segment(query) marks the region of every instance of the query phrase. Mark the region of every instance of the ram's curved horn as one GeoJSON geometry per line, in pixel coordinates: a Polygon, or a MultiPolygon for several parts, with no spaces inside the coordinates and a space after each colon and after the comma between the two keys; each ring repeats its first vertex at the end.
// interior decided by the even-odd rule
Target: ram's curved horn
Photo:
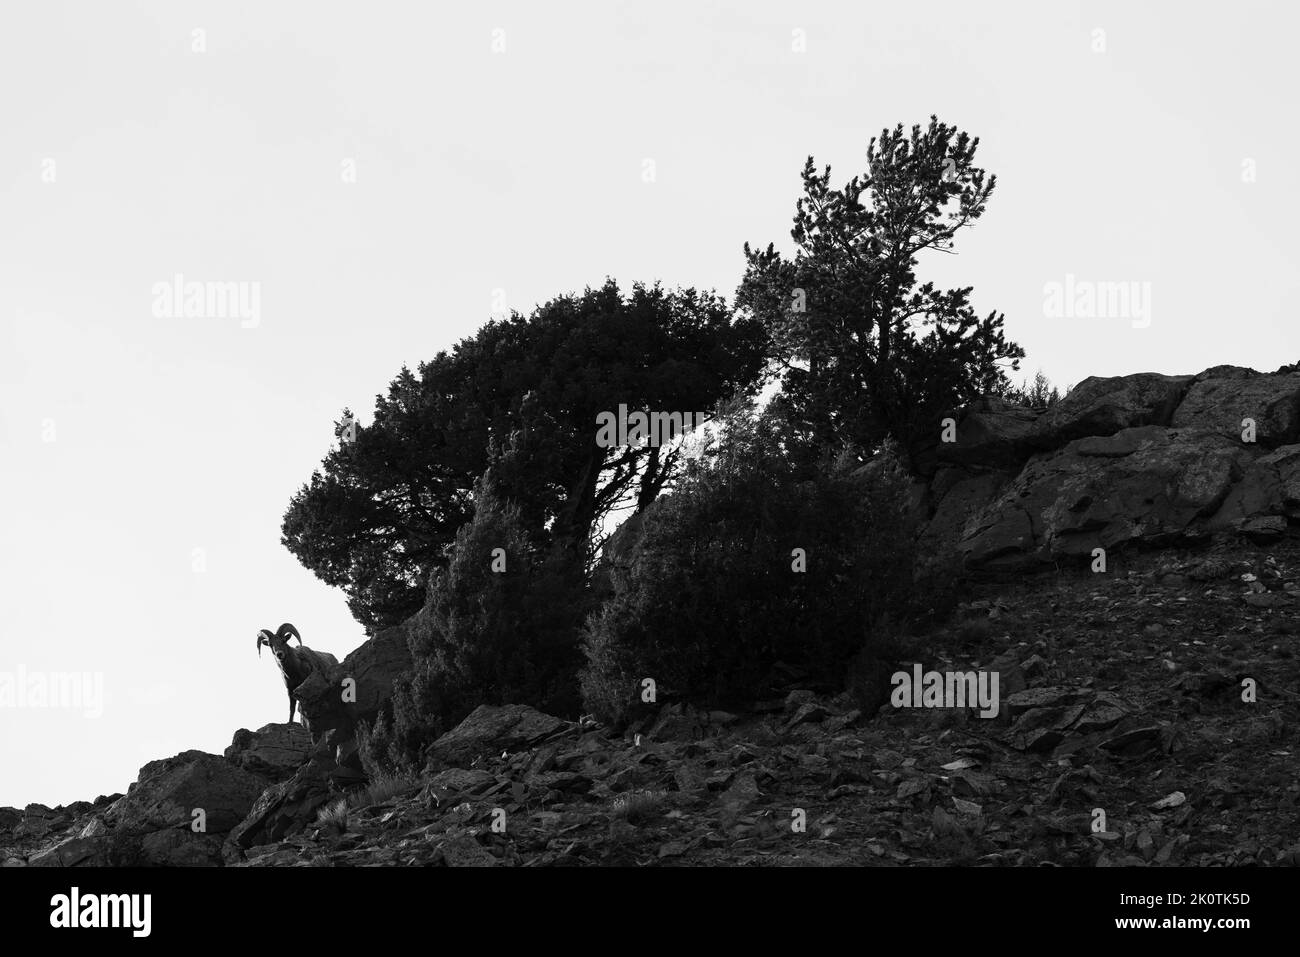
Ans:
{"type": "Polygon", "coordinates": [[[258,655],[260,656],[262,646],[270,644],[272,636],[270,632],[264,629],[258,631],[256,644],[258,655]]]}
{"type": "Polygon", "coordinates": [[[302,639],[297,629],[293,624],[286,622],[280,626],[276,633],[276,637],[284,638],[287,641],[288,636],[291,635],[297,639],[300,645],[302,645],[302,639]]]}

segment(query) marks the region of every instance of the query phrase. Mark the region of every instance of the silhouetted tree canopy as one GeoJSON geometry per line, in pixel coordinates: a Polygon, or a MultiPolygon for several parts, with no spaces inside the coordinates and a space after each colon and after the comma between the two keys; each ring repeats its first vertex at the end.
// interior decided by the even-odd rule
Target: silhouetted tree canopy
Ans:
{"type": "Polygon", "coordinates": [[[830,166],[819,175],[810,156],[802,172],[804,195],[798,202],[791,235],[797,247],[793,259],[784,258],[771,244],[764,251],[745,246],[747,266],[737,303],[763,322],[771,337],[774,359],[782,370],[782,392],[777,400],[799,422],[815,454],[846,440],[871,451],[888,435],[900,441],[913,467],[935,441],[940,413],[1000,387],[1005,382],[1004,359],[1015,370],[1024,350],[1004,337],[1001,313],[980,319],[969,304],[970,287],[944,291],[916,279],[917,256],[925,249],[951,253],[956,232],[982,216],[997,179],[973,164],[978,141],[932,117],[928,128],[884,130],[867,148],[867,171],[837,190],[830,187],[830,166]]]}
{"type": "MultiPolygon", "coordinates": [[[[421,607],[430,570],[445,563],[445,550],[474,512],[472,488],[490,466],[499,495],[519,510],[519,522],[538,550],[562,549],[577,563],[590,560],[593,531],[611,508],[622,503],[644,509],[673,476],[680,454],[669,447],[634,446],[605,448],[597,444],[597,414],[619,409],[699,413],[753,386],[762,363],[764,332],[756,319],[734,317],[716,295],[637,284],[626,298],[611,279],[599,288],[557,298],[524,315],[493,322],[412,372],[404,367],[376,403],[373,422],[334,449],[293,498],[283,519],[282,542],[324,581],[345,591],[352,614],[371,631],[403,620],[421,607]]],[[[351,414],[346,410],[334,433],[346,440],[351,414]]]]}
{"type": "Polygon", "coordinates": [[[1032,409],[1044,409],[1052,407],[1071,391],[1072,386],[1067,385],[1063,393],[1060,388],[1053,385],[1043,371],[1039,369],[1031,381],[1027,380],[1018,385],[1009,381],[996,393],[1003,399],[1032,409]]]}

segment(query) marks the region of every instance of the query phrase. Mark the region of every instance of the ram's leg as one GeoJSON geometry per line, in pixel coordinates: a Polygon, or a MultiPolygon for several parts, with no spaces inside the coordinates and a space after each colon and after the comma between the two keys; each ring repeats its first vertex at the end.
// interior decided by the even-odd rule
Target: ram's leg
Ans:
{"type": "Polygon", "coordinates": [[[290,709],[288,723],[293,724],[294,722],[294,715],[296,703],[292,695],[289,696],[289,703],[290,709]]]}

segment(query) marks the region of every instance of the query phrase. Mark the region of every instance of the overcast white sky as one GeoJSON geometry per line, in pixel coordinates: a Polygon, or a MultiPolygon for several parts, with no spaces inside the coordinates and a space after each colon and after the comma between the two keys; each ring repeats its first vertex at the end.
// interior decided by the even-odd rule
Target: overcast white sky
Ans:
{"type": "Polygon", "coordinates": [[[102,673],[103,715],[48,708],[0,708],[0,804],[64,803],[125,789],[144,762],[191,748],[221,752],[236,729],[284,720],[285,695],[272,659],[254,654],[255,630],[293,620],[309,644],[342,658],[364,638],[338,594],[316,581],[279,543],[281,513],[333,441],[331,422],[349,405],[363,421],[399,366],[428,359],[487,320],[497,289],[516,310],[612,276],[735,292],[745,241],[787,247],[800,166],[810,152],[842,181],[861,170],[867,141],[885,125],[924,123],[932,112],[981,138],[980,161],[1000,179],[986,218],[960,238],[957,256],[928,260],[922,278],[975,288],[974,305],[1006,312],[1008,332],[1056,382],[1150,370],[1183,374],[1225,362],[1268,370],[1300,358],[1295,320],[1297,240],[1294,8],[1278,4],[870,2],[456,4],[187,2],[5,4],[0,28],[0,671],[102,673]],[[1044,316],[1044,285],[1075,280],[1150,283],[1150,323],[1044,316]],[[152,287],[180,273],[190,280],[259,283],[261,319],[155,317],[152,287]]]}

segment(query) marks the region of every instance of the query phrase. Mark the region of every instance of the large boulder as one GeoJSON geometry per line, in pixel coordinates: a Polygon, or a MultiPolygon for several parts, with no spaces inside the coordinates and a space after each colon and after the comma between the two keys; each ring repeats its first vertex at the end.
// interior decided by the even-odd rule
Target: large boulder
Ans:
{"type": "Polygon", "coordinates": [[[968,523],[977,517],[997,496],[1012,477],[1005,471],[974,472],[958,468],[940,468],[931,489],[934,511],[923,531],[921,541],[926,553],[934,555],[948,554],[966,534],[968,523]]]}
{"type": "Polygon", "coordinates": [[[955,441],[941,441],[937,449],[938,463],[968,467],[1010,468],[1021,464],[1033,451],[1031,441],[1037,432],[1038,412],[988,396],[965,409],[956,417],[955,441]]]}
{"type": "Polygon", "coordinates": [[[1256,442],[1267,449],[1300,441],[1300,372],[1264,375],[1251,369],[1232,366],[1217,366],[1198,375],[1173,415],[1172,427],[1210,431],[1241,441],[1244,418],[1255,420],[1256,442]]]}
{"type": "Polygon", "coordinates": [[[312,744],[318,744],[329,734],[337,743],[353,739],[359,724],[373,722],[382,704],[391,698],[394,682],[412,663],[407,641],[410,629],[418,626],[427,611],[423,610],[405,622],[378,633],[349,654],[342,663],[325,670],[315,670],[295,691],[304,721],[310,731],[312,744]]]}
{"type": "Polygon", "coordinates": [[[342,680],[352,679],[355,683],[355,701],[348,703],[348,714],[353,724],[374,721],[381,705],[391,698],[394,681],[412,664],[408,643],[409,630],[421,622],[427,611],[422,610],[406,622],[378,633],[346,657],[340,669],[342,680]]]}
{"type": "Polygon", "coordinates": [[[177,827],[190,828],[196,809],[203,809],[207,832],[224,834],[242,820],[266,786],[264,781],[217,755],[192,750],[146,764],[126,793],[108,809],[107,816],[116,829],[142,832],[177,827]]]}
{"type": "Polygon", "coordinates": [[[1089,556],[1095,547],[1109,548],[1129,542],[1158,545],[1195,541],[1208,535],[1203,520],[1219,509],[1251,460],[1251,452],[1233,440],[1216,434],[1147,426],[1124,430],[1112,436],[1079,438],[1057,452],[1034,457],[999,497],[971,522],[959,546],[968,569],[1005,569],[1034,567],[1061,557],[1089,556]]]}
{"type": "Polygon", "coordinates": [[[257,797],[244,817],[230,831],[221,853],[226,863],[234,863],[242,859],[245,851],[251,847],[274,843],[303,829],[314,822],[321,806],[339,795],[333,787],[330,776],[336,765],[327,747],[320,747],[292,777],[268,788],[257,797]]]}
{"type": "Polygon", "coordinates": [[[243,818],[266,786],[266,781],[220,756],[198,751],[187,751],[176,756],[147,763],[126,793],[106,809],[101,823],[93,823],[80,835],[38,856],[34,863],[65,865],[75,863],[127,863],[166,866],[207,865],[219,863],[223,837],[243,818]]]}
{"type": "Polygon", "coordinates": [[[448,767],[467,767],[477,758],[506,751],[513,752],[533,747],[550,738],[571,729],[572,723],[543,713],[525,705],[511,705],[499,706],[481,705],[452,730],[442,735],[425,750],[426,770],[435,771],[448,767]]]}
{"type": "Polygon", "coordinates": [[[1250,531],[1253,522],[1274,517],[1300,522],[1300,444],[1280,447],[1256,459],[1246,470],[1241,480],[1231,489],[1222,506],[1208,524],[1216,530],[1250,531]]]}
{"type": "Polygon", "coordinates": [[[970,404],[956,416],[956,442],[940,442],[937,452],[939,462],[969,468],[1000,469],[1017,468],[1036,452],[1056,450],[1076,438],[1111,435],[1125,429],[1151,425],[1169,426],[1180,403],[1197,376],[1171,376],[1149,372],[1113,377],[1088,377],[1073,388],[1066,396],[1042,413],[989,396],[970,404]]]}
{"type": "Polygon", "coordinates": [[[297,724],[267,724],[255,732],[241,728],[235,734],[231,744],[224,752],[225,758],[244,770],[273,782],[286,780],[306,761],[312,750],[311,735],[305,727],[297,724]]]}
{"type": "Polygon", "coordinates": [[[1195,377],[1189,375],[1173,376],[1154,373],[1139,373],[1117,377],[1090,377],[1080,382],[1064,397],[1046,411],[1037,423],[1031,442],[1039,450],[1054,450],[1075,439],[1090,436],[1108,436],[1125,429],[1149,425],[1169,425],[1176,409],[1195,377]]]}

